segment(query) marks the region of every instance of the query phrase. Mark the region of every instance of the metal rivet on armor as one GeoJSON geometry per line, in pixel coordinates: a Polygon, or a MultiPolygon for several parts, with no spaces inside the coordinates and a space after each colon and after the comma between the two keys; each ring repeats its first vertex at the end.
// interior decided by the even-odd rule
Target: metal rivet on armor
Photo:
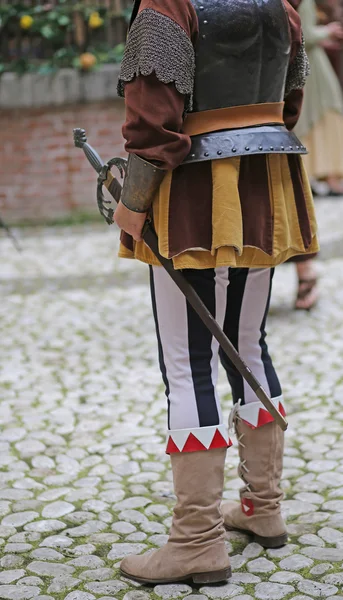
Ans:
{"type": "Polygon", "coordinates": [[[274,151],[274,147],[272,145],[270,148],[271,151],[274,151]]]}
{"type": "Polygon", "coordinates": [[[210,156],[209,155],[209,152],[205,152],[204,155],[206,157],[210,156]]]}
{"type": "Polygon", "coordinates": [[[201,11],[204,10],[204,6],[200,6],[199,8],[201,11]]]}
{"type": "Polygon", "coordinates": [[[206,35],[204,33],[202,36],[202,39],[206,39],[206,35]]]}
{"type": "Polygon", "coordinates": [[[289,146],[289,149],[292,150],[293,150],[293,146],[289,146]]]}
{"type": "Polygon", "coordinates": [[[191,153],[191,158],[195,158],[196,155],[193,153],[192,155],[191,153]]]}
{"type": "Polygon", "coordinates": [[[222,151],[220,150],[218,150],[217,153],[218,155],[222,155],[222,151]]]}
{"type": "Polygon", "coordinates": [[[301,148],[298,146],[296,146],[296,149],[299,150],[301,148]]]}
{"type": "Polygon", "coordinates": [[[262,151],[263,149],[263,147],[261,146],[259,146],[259,150],[262,151]]]}
{"type": "Polygon", "coordinates": [[[249,145],[248,147],[247,145],[245,148],[246,151],[249,151],[250,149],[249,145]]]}
{"type": "Polygon", "coordinates": [[[236,152],[236,148],[234,146],[232,149],[233,154],[234,153],[236,152]]]}
{"type": "Polygon", "coordinates": [[[281,146],[281,150],[284,151],[285,149],[285,147],[283,146],[281,146]]]}
{"type": "Polygon", "coordinates": [[[208,24],[208,22],[209,21],[205,20],[204,19],[203,24],[207,25],[205,24],[208,24]]]}

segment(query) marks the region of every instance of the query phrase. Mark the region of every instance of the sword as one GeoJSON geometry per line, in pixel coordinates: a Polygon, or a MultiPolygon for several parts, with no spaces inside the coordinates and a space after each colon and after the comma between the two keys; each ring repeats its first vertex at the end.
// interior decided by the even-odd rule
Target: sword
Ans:
{"type": "MultiPolygon", "coordinates": [[[[180,271],[174,269],[172,261],[161,256],[158,247],[158,238],[151,222],[147,220],[142,233],[144,240],[186,298],[189,303],[218,342],[225,353],[254,392],[266,409],[273,417],[283,431],[287,429],[288,425],[287,421],[274,404],[271,399],[241,357],[233,345],[193,288],[188,282],[180,271]]],[[[103,183],[117,204],[120,199],[122,187],[119,181],[114,177],[110,171],[111,166],[116,165],[122,177],[125,170],[126,160],[119,158],[113,159],[106,164],[102,160],[99,155],[87,142],[85,130],[81,129],[74,129],[74,143],[76,147],[82,148],[89,162],[98,173],[98,186],[97,197],[99,209],[108,224],[112,224],[114,212],[112,208],[106,208],[103,203],[111,203],[104,199],[101,190],[103,183]]]]}

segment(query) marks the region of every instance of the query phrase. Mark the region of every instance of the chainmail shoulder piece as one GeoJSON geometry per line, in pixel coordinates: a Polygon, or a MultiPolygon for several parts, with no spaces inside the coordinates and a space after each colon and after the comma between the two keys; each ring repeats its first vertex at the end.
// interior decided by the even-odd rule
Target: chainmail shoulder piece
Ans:
{"type": "Polygon", "coordinates": [[[125,83],[131,81],[138,75],[148,76],[154,72],[159,80],[165,84],[174,83],[177,90],[186,97],[186,110],[192,110],[192,103],[195,69],[195,52],[191,41],[184,30],[173,20],[155,10],[146,8],[135,19],[129,33],[121,68],[118,85],[118,95],[124,98],[125,90],[125,83]]]}
{"type": "Polygon", "coordinates": [[[308,57],[305,50],[305,43],[303,33],[302,35],[302,42],[293,62],[292,63],[289,68],[286,81],[285,97],[292,91],[297,89],[301,89],[305,86],[306,80],[310,72],[310,67],[308,57]]]}

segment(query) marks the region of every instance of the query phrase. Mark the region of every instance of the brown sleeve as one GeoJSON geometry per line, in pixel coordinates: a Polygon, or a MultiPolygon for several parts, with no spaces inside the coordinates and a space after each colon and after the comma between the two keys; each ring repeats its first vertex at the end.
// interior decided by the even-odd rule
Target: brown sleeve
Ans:
{"type": "MultiPolygon", "coordinates": [[[[291,41],[290,67],[294,62],[302,44],[302,33],[301,20],[293,5],[301,3],[292,1],[284,0],[285,7],[288,17],[290,29],[291,41]]],[[[292,130],[297,123],[300,116],[303,98],[303,89],[294,89],[285,97],[284,114],[284,121],[288,130],[292,130]]]]}
{"type": "Polygon", "coordinates": [[[123,79],[126,111],[126,121],[123,128],[123,135],[126,140],[126,150],[130,153],[135,153],[149,161],[156,163],[163,169],[174,169],[180,164],[189,152],[191,143],[189,137],[181,132],[185,108],[189,107],[193,87],[194,71],[194,46],[198,31],[198,20],[191,0],[141,0],[139,12],[130,31],[121,69],[121,75],[123,79]]]}
{"type": "Polygon", "coordinates": [[[162,169],[174,169],[183,161],[190,149],[190,138],[181,132],[183,122],[184,98],[176,89],[174,85],[161,83],[153,73],[152,75],[136,77],[132,82],[126,84],[125,91],[126,119],[123,129],[123,135],[126,140],[125,150],[130,153],[135,153],[151,162],[156,162],[162,169]]]}

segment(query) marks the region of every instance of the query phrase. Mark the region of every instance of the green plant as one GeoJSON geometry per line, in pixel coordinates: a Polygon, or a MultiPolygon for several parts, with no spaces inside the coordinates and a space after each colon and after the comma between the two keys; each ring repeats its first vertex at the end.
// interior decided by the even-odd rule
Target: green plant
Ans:
{"type": "MultiPolygon", "coordinates": [[[[5,41],[5,55],[0,63],[0,74],[10,71],[22,74],[27,72],[52,73],[63,67],[81,68],[80,56],[86,52],[95,55],[94,65],[117,62],[121,60],[124,45],[120,43],[110,47],[105,41],[105,27],[109,25],[112,16],[106,8],[98,7],[95,2],[93,6],[85,6],[83,2],[75,4],[68,0],[58,0],[57,4],[53,6],[48,4],[29,7],[20,2],[0,6],[0,34],[5,41]]],[[[129,15],[127,9],[119,16],[127,21],[129,15]]]]}

